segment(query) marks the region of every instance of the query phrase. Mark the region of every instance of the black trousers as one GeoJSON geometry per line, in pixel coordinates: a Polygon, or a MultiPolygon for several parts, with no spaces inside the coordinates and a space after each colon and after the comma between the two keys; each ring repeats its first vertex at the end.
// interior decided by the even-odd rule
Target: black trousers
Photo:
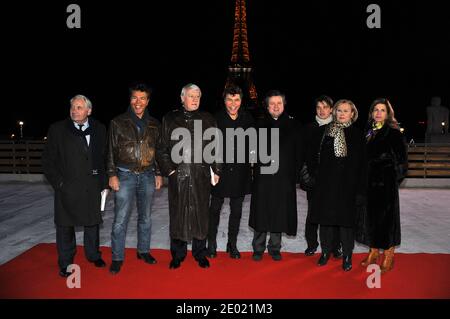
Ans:
{"type": "MultiPolygon", "coordinates": [[[[306,220],[305,225],[305,240],[306,238],[308,248],[312,248],[315,249],[319,246],[318,237],[318,233],[319,225],[314,223],[311,223],[310,218],[311,220],[312,205],[312,201],[308,201],[308,207],[306,220]]],[[[333,240],[334,246],[332,250],[335,251],[339,249],[341,245],[340,240],[339,232],[338,228],[334,228],[333,236],[333,240]]]]}
{"type": "MultiPolygon", "coordinates": [[[[187,254],[187,242],[177,239],[171,239],[171,243],[170,247],[171,253],[173,259],[184,260],[187,254]]],[[[206,244],[206,239],[201,240],[193,238],[192,243],[192,253],[193,257],[197,260],[206,257],[207,253],[206,244]]]]}
{"type": "MultiPolygon", "coordinates": [[[[74,257],[76,253],[76,243],[75,230],[73,226],[60,226],[56,225],[56,241],[58,256],[58,263],[60,268],[65,268],[71,264],[73,264],[74,257]]],[[[99,249],[99,225],[95,225],[91,226],[84,226],[84,250],[86,258],[90,261],[94,261],[101,258],[101,253],[99,249]]]]}
{"type": "MultiPolygon", "coordinates": [[[[242,213],[242,207],[245,196],[239,197],[230,197],[230,213],[228,225],[228,242],[235,245],[237,242],[237,238],[239,230],[242,213]]],[[[208,242],[214,243],[216,240],[220,218],[220,213],[224,202],[224,198],[211,195],[210,210],[209,222],[208,237],[208,242]]]]}
{"type": "MultiPolygon", "coordinates": [[[[255,230],[252,244],[254,252],[264,252],[266,248],[266,244],[267,232],[256,232],[255,230]]],[[[280,232],[278,233],[270,232],[270,238],[267,247],[269,254],[279,253],[281,248],[281,243],[282,233],[280,232]]]]}
{"type": "Polygon", "coordinates": [[[305,240],[306,238],[308,248],[312,248],[315,249],[319,246],[318,237],[318,224],[312,223],[310,221],[311,217],[312,205],[312,201],[308,200],[308,204],[307,215],[305,225],[305,240]]]}
{"type": "Polygon", "coordinates": [[[354,247],[354,231],[352,227],[332,226],[328,226],[320,225],[320,241],[322,252],[328,253],[332,252],[338,246],[339,242],[336,242],[336,234],[339,235],[342,246],[344,256],[349,256],[352,254],[354,247]]]}

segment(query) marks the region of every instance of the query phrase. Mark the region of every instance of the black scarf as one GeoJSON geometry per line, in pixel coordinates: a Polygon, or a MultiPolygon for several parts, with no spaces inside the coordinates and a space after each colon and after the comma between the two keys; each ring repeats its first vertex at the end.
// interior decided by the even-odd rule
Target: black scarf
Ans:
{"type": "Polygon", "coordinates": [[[146,127],[148,126],[148,122],[150,118],[150,117],[146,108],[143,115],[142,118],[140,118],[138,117],[130,106],[128,109],[128,112],[132,120],[138,128],[139,136],[142,136],[144,132],[146,127]]]}

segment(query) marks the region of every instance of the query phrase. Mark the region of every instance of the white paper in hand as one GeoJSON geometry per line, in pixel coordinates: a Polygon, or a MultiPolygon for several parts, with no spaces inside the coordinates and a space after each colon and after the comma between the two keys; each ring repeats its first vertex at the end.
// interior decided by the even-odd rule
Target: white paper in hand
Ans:
{"type": "Polygon", "coordinates": [[[210,168],[211,179],[211,183],[214,187],[216,185],[215,178],[214,180],[214,175],[215,175],[211,167],[210,168]]]}
{"type": "Polygon", "coordinates": [[[109,190],[108,189],[104,189],[101,193],[101,211],[104,211],[105,209],[106,199],[109,192],[109,190]]]}

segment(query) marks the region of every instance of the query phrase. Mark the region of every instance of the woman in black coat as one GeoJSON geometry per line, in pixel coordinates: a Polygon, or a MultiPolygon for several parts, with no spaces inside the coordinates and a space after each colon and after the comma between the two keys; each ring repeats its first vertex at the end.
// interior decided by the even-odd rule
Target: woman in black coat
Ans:
{"type": "Polygon", "coordinates": [[[363,266],[376,263],[380,256],[379,249],[384,249],[385,257],[381,266],[381,273],[388,271],[393,268],[394,247],[399,245],[401,240],[400,225],[399,194],[399,184],[405,176],[407,169],[407,155],[405,141],[394,116],[394,112],[388,100],[383,98],[374,101],[370,107],[368,127],[366,136],[367,144],[368,177],[367,194],[367,206],[361,210],[358,216],[357,241],[370,247],[369,255],[361,262],[363,266]]]}
{"type": "Polygon", "coordinates": [[[312,211],[311,222],[320,224],[320,241],[322,253],[317,265],[323,266],[327,264],[330,254],[335,246],[333,234],[338,230],[343,250],[343,269],[348,272],[352,267],[352,253],[354,246],[354,231],[357,199],[362,196],[364,181],[364,149],[365,145],[362,132],[352,125],[359,115],[353,102],[346,100],[340,100],[335,105],[333,111],[334,121],[318,132],[322,132],[318,158],[319,159],[316,185],[312,200],[312,211]]]}

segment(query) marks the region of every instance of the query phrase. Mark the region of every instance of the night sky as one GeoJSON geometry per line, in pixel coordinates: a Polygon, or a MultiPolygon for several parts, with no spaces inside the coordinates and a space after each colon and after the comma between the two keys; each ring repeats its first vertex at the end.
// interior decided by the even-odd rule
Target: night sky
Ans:
{"type": "MultiPolygon", "coordinates": [[[[93,116],[105,123],[126,109],[128,104],[128,85],[137,80],[147,81],[154,89],[149,108],[150,113],[159,119],[167,112],[180,106],[179,95],[182,86],[190,82],[198,84],[203,92],[201,109],[213,112],[219,107],[231,55],[234,9],[234,0],[168,1],[76,1],[40,1],[15,3],[2,10],[2,87],[6,112],[0,131],[2,138],[18,132],[17,120],[24,120],[24,136],[42,138],[46,133],[50,123],[68,117],[69,99],[76,94],[84,94],[93,101],[93,116]],[[68,29],[66,8],[72,2],[81,6],[81,29],[68,29]]],[[[425,109],[433,95],[441,95],[444,105],[450,106],[450,11],[445,11],[444,1],[304,1],[282,0],[275,1],[247,0],[247,17],[250,55],[254,70],[254,79],[260,99],[268,89],[280,89],[286,93],[289,113],[304,123],[312,121],[314,113],[313,100],[320,94],[328,94],[335,100],[346,98],[353,100],[361,113],[360,125],[365,125],[369,103],[377,97],[389,97],[408,137],[421,138],[425,127],[417,122],[426,120],[425,109]],[[366,8],[372,2],[381,6],[381,29],[368,29],[366,25],[366,8]]]]}

